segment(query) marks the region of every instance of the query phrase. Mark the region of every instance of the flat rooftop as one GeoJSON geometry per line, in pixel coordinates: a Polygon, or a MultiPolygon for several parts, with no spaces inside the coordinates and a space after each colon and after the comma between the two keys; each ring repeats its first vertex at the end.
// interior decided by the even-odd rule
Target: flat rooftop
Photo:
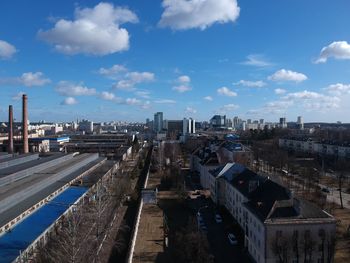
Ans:
{"type": "MultiPolygon", "coordinates": [[[[28,198],[20,202],[14,206],[0,213],[0,226],[5,224],[41,200],[45,198],[58,189],[64,185],[80,175],[84,172],[103,160],[105,158],[98,158],[98,159],[85,165],[61,179],[56,181],[45,188],[39,191],[32,195],[28,198]]],[[[0,187],[0,200],[17,193],[50,176],[54,176],[58,172],[63,169],[67,168],[81,161],[89,155],[83,155],[79,158],[75,157],[72,159],[64,162],[53,167],[47,169],[31,176],[24,178],[15,182],[11,184],[0,187]]],[[[91,171],[91,173],[94,173],[102,167],[99,167],[95,170],[91,171]]]]}
{"type": "Polygon", "coordinates": [[[41,157],[38,159],[27,162],[9,167],[1,169],[0,170],[0,178],[4,177],[11,174],[21,171],[43,163],[56,159],[65,155],[61,153],[57,153],[46,157],[41,157]]]}
{"type": "Polygon", "coordinates": [[[31,155],[36,155],[32,153],[28,153],[26,154],[22,154],[13,156],[9,156],[5,158],[1,159],[0,158],[0,163],[6,162],[9,161],[23,158],[31,155]]]}

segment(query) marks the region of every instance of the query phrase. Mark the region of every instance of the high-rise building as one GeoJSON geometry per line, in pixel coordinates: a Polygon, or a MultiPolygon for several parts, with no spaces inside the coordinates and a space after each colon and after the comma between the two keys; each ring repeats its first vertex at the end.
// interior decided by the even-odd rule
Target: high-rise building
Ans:
{"type": "Polygon", "coordinates": [[[297,119],[297,125],[299,129],[304,129],[304,125],[303,118],[302,116],[298,116],[297,119]]]}
{"type": "Polygon", "coordinates": [[[163,112],[158,112],[154,114],[154,117],[153,128],[155,132],[159,132],[162,131],[163,127],[163,112]]]}
{"type": "Polygon", "coordinates": [[[260,119],[259,122],[260,124],[264,124],[264,119],[260,119]]]}
{"type": "Polygon", "coordinates": [[[190,134],[196,133],[195,132],[195,120],[191,118],[188,119],[184,118],[183,121],[183,135],[190,134]]]}
{"type": "Polygon", "coordinates": [[[222,115],[214,115],[210,120],[210,125],[214,128],[224,128],[226,123],[226,115],[220,116],[222,115]]]}
{"type": "Polygon", "coordinates": [[[280,128],[286,128],[287,127],[286,118],[285,117],[281,117],[279,122],[280,128]]]}

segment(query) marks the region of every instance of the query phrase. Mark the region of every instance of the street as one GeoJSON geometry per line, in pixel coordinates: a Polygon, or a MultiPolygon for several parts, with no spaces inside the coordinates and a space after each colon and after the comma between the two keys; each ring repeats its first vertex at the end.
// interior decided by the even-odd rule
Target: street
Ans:
{"type": "MultiPolygon", "coordinates": [[[[243,250],[243,239],[239,229],[230,215],[221,208],[217,208],[210,197],[206,197],[202,194],[198,194],[196,198],[188,199],[189,205],[197,217],[199,212],[208,231],[203,232],[199,227],[199,231],[201,231],[207,236],[211,252],[214,257],[214,262],[221,263],[238,263],[251,262],[243,250]],[[228,233],[234,233],[238,241],[237,245],[230,244],[228,237],[228,233]],[[215,221],[215,213],[219,213],[223,220],[220,224],[215,221]]],[[[195,187],[199,185],[196,180],[196,176],[191,176],[191,171],[182,171],[186,173],[185,179],[186,185],[186,190],[191,191],[200,190],[195,187]],[[195,182],[192,181],[194,177],[195,182]]]]}

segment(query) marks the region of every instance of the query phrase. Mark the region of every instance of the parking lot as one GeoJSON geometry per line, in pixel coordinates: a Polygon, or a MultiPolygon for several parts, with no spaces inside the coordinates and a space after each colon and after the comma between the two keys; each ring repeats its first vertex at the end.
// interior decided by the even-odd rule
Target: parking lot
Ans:
{"type": "Polygon", "coordinates": [[[207,237],[209,242],[211,253],[213,254],[215,262],[238,262],[242,263],[247,262],[251,262],[244,250],[243,241],[243,236],[240,229],[231,216],[222,208],[216,207],[207,193],[207,192],[198,187],[198,179],[190,174],[192,172],[186,171],[185,179],[186,181],[186,187],[188,191],[194,191],[190,198],[187,201],[190,208],[197,218],[198,230],[203,232],[207,237]],[[228,238],[228,233],[233,233],[239,244],[231,244],[228,238]],[[222,222],[217,222],[215,219],[216,214],[220,215],[222,222]]]}

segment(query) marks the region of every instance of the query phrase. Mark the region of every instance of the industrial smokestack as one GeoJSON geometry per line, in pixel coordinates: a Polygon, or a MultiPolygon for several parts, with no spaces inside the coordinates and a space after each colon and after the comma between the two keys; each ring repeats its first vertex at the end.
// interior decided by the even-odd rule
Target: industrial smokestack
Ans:
{"type": "Polygon", "coordinates": [[[23,142],[23,153],[27,153],[29,152],[28,141],[28,120],[27,103],[27,95],[24,94],[23,96],[22,103],[22,124],[23,142]]]}
{"type": "Polygon", "coordinates": [[[13,154],[13,109],[12,105],[9,105],[9,112],[8,129],[8,152],[9,154],[13,154]]]}

